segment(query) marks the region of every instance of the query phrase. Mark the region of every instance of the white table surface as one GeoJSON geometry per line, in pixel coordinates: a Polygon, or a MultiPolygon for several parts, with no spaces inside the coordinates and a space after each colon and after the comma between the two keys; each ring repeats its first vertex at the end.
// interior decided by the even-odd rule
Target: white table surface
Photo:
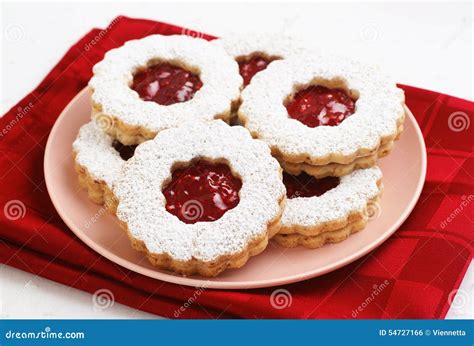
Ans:
{"type": "MultiPolygon", "coordinates": [[[[26,4],[16,3],[3,3],[1,12],[2,42],[1,64],[2,72],[1,97],[1,115],[5,112],[36,86],[70,46],[93,27],[104,27],[117,15],[155,19],[184,26],[217,35],[241,31],[282,32],[301,36],[309,44],[319,45],[336,52],[351,55],[362,60],[379,63],[402,83],[433,90],[473,100],[472,61],[472,4],[428,3],[411,5],[407,3],[391,4],[378,3],[254,4],[193,3],[189,4],[87,3],[83,4],[45,3],[26,4]]],[[[95,309],[90,294],[5,266],[0,266],[0,317],[9,318],[158,318],[117,303],[106,309],[95,309]]],[[[474,266],[472,262],[448,314],[447,318],[473,318],[474,266]]]]}

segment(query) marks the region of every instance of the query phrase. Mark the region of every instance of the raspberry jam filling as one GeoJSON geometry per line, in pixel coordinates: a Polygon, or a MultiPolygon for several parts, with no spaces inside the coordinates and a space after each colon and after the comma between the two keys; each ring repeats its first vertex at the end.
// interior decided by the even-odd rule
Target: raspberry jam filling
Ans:
{"type": "Polygon", "coordinates": [[[340,178],[336,177],[327,177],[318,179],[309,175],[305,173],[302,173],[296,176],[284,172],[283,177],[283,182],[287,190],[287,196],[288,198],[321,196],[326,192],[338,186],[340,182],[340,178]]]}
{"type": "Polygon", "coordinates": [[[296,93],[291,101],[286,106],[289,116],[312,128],[320,126],[337,126],[341,123],[348,117],[354,113],[355,109],[355,101],[342,89],[333,89],[322,86],[311,86],[296,93]]]}
{"type": "Polygon", "coordinates": [[[126,161],[133,157],[137,145],[125,145],[120,142],[116,140],[114,140],[112,144],[113,148],[119,153],[122,159],[126,161]]]}
{"type": "Polygon", "coordinates": [[[149,67],[145,70],[139,72],[134,75],[133,82],[131,88],[137,92],[142,100],[155,102],[161,105],[170,105],[175,103],[184,102],[192,99],[194,95],[203,85],[199,77],[179,67],[166,63],[161,63],[149,67]]]}
{"type": "Polygon", "coordinates": [[[166,210],[187,224],[191,224],[202,221],[214,221],[222,217],[225,212],[237,206],[240,200],[239,194],[242,184],[241,180],[233,175],[228,165],[224,164],[214,164],[203,160],[201,160],[188,167],[177,169],[172,173],[172,181],[163,189],[163,193],[166,199],[166,210]]]}
{"type": "Polygon", "coordinates": [[[245,59],[238,61],[239,67],[239,72],[242,77],[244,82],[244,86],[247,86],[251,81],[254,75],[263,70],[266,69],[269,64],[276,59],[268,59],[259,55],[248,58],[250,59],[245,59]]]}

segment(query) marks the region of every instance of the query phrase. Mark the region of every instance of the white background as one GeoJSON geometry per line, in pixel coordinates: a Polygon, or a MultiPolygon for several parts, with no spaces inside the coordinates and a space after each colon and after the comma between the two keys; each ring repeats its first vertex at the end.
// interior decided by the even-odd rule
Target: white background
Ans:
{"type": "MultiPolygon", "coordinates": [[[[156,4],[148,3],[27,3],[2,3],[1,114],[5,112],[36,86],[70,46],[93,27],[105,27],[117,14],[159,20],[187,27],[219,36],[227,33],[247,31],[293,34],[301,37],[310,45],[321,46],[327,49],[381,65],[395,77],[398,82],[433,90],[473,100],[472,65],[472,5],[468,3],[434,3],[426,2],[417,4],[401,3],[350,3],[258,4],[202,3],[183,4],[169,3],[156,4]]],[[[94,309],[90,295],[3,265],[0,269],[0,318],[154,318],[154,316],[133,310],[117,303],[105,310],[94,309]]],[[[463,282],[459,296],[447,317],[473,318],[473,285],[474,272],[472,262],[471,267],[463,282]]]]}

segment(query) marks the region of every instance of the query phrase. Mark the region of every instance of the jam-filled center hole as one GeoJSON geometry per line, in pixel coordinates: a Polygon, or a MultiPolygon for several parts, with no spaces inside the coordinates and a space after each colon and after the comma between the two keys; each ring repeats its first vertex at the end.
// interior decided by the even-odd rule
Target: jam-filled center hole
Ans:
{"type": "Polygon", "coordinates": [[[340,182],[340,177],[334,177],[316,178],[305,173],[304,172],[298,175],[291,175],[285,172],[283,174],[283,182],[286,188],[288,198],[307,197],[321,196],[328,191],[338,186],[340,182]]]}
{"type": "Polygon", "coordinates": [[[125,145],[120,142],[116,140],[115,139],[112,143],[112,147],[118,152],[122,159],[126,161],[133,157],[135,150],[138,145],[125,145]]]}
{"type": "Polygon", "coordinates": [[[166,210],[187,224],[191,224],[202,221],[208,222],[217,220],[223,216],[227,211],[236,207],[240,201],[239,192],[242,186],[242,180],[233,174],[228,164],[224,163],[215,163],[200,158],[199,160],[187,165],[177,168],[172,171],[171,181],[163,188],[162,192],[166,199],[166,210]]]}
{"type": "Polygon", "coordinates": [[[289,97],[285,103],[286,108],[290,117],[299,121],[307,126],[312,128],[320,126],[337,126],[354,113],[358,96],[357,92],[353,90],[348,90],[343,81],[333,80],[335,81],[318,81],[308,86],[298,88],[294,94],[289,97]]]}
{"type": "Polygon", "coordinates": [[[281,58],[277,57],[260,54],[253,54],[253,55],[241,57],[237,58],[236,60],[239,66],[239,72],[242,77],[244,82],[244,86],[247,86],[251,81],[254,76],[259,72],[267,68],[270,63],[281,58]]]}
{"type": "Polygon", "coordinates": [[[142,100],[155,102],[161,105],[169,105],[190,100],[194,97],[195,93],[201,88],[203,84],[198,75],[193,73],[182,67],[165,62],[157,62],[145,68],[137,70],[134,74],[131,88],[138,93],[142,100]]]}

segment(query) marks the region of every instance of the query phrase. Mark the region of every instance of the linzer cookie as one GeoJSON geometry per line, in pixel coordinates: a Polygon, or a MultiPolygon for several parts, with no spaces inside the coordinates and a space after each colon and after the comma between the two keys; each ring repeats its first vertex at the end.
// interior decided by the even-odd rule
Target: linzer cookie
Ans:
{"type": "Polygon", "coordinates": [[[239,63],[239,70],[244,82],[244,86],[247,86],[251,81],[254,75],[263,70],[272,62],[276,60],[280,60],[295,56],[307,51],[307,49],[302,42],[293,37],[282,35],[259,34],[253,33],[252,34],[240,35],[236,34],[223,37],[211,42],[224,48],[226,52],[234,58],[239,63]]]}
{"type": "Polygon", "coordinates": [[[75,141],[73,143],[73,153],[75,164],[75,169],[78,175],[80,185],[88,191],[89,198],[96,203],[101,204],[107,204],[107,196],[110,196],[114,181],[120,176],[120,172],[123,165],[133,154],[136,146],[126,146],[104,133],[98,124],[92,121],[82,126],[75,141]]]}
{"type": "Polygon", "coordinates": [[[242,81],[237,63],[221,48],[202,39],[178,35],[171,36],[153,35],[139,40],[128,41],[122,47],[108,51],[104,59],[93,67],[94,75],[89,84],[92,94],[92,117],[101,124],[107,133],[125,145],[138,144],[155,136],[159,131],[187,123],[220,119],[228,121],[233,103],[238,101],[242,81]]]}
{"type": "Polygon", "coordinates": [[[248,131],[241,127],[230,127],[221,121],[205,122],[161,131],[155,138],[142,144],[136,149],[135,154],[124,166],[120,178],[115,182],[113,190],[117,216],[130,238],[134,249],[145,252],[152,265],[187,275],[198,273],[204,276],[215,276],[227,268],[238,268],[244,265],[250,257],[256,255],[265,249],[269,238],[279,231],[282,211],[286,197],[281,168],[264,142],[252,139],[248,131]]]}
{"type": "Polygon", "coordinates": [[[280,244],[287,247],[293,247],[299,245],[311,248],[317,248],[329,242],[339,242],[344,240],[352,233],[359,231],[365,227],[369,218],[376,215],[380,211],[378,202],[382,191],[381,172],[377,166],[367,169],[357,170],[343,177],[329,177],[318,179],[304,173],[298,176],[284,174],[284,181],[287,191],[287,203],[281,220],[282,224],[279,233],[273,238],[280,244]]]}
{"type": "MultiPolygon", "coordinates": [[[[233,34],[211,42],[224,48],[227,53],[233,57],[239,66],[239,72],[243,79],[244,87],[248,85],[254,76],[268,67],[273,61],[286,59],[292,56],[296,56],[308,51],[302,42],[292,37],[283,35],[255,34],[249,34],[243,35],[233,34]]],[[[237,112],[241,102],[233,104],[230,123],[234,125],[240,125],[237,116],[237,112]]]]}
{"type": "Polygon", "coordinates": [[[285,170],[293,174],[305,172],[316,177],[335,176],[343,176],[359,168],[366,168],[375,164],[378,157],[388,154],[402,131],[405,114],[403,91],[377,68],[334,56],[313,55],[276,61],[256,76],[250,85],[246,87],[241,96],[242,104],[239,109],[238,115],[240,120],[250,131],[254,137],[264,140],[271,147],[273,155],[279,160],[285,170]]]}
{"type": "MultiPolygon", "coordinates": [[[[376,164],[378,159],[389,154],[393,147],[395,141],[390,141],[384,144],[381,144],[378,150],[372,154],[356,158],[352,162],[347,164],[331,163],[324,165],[314,165],[303,163],[295,163],[280,161],[281,164],[285,171],[296,176],[301,173],[306,173],[314,177],[319,178],[330,176],[335,176],[340,177],[349,174],[357,169],[362,169],[371,167],[376,164]]],[[[396,140],[399,137],[403,129],[402,124],[398,130],[396,140]]]]}

